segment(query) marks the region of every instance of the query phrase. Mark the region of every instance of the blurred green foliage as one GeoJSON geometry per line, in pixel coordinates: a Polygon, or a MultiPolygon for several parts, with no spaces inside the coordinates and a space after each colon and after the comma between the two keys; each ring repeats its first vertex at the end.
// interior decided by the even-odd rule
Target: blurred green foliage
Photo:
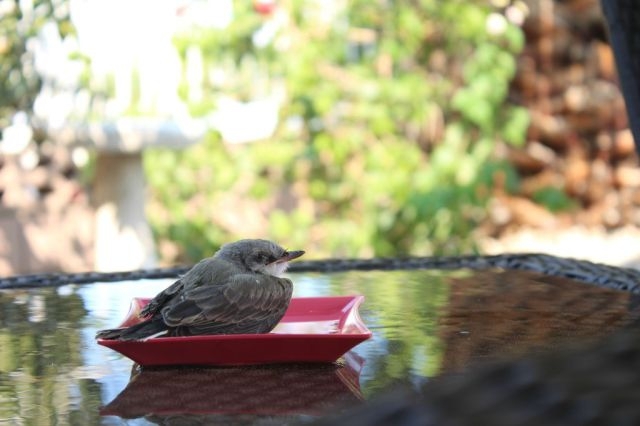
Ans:
{"type": "Polygon", "coordinates": [[[537,203],[543,205],[548,209],[553,212],[567,211],[577,208],[577,203],[573,200],[561,189],[554,187],[544,187],[533,193],[531,198],[537,203]]]}
{"type": "Polygon", "coordinates": [[[333,294],[344,294],[355,291],[366,296],[366,303],[359,309],[364,321],[370,327],[376,330],[376,350],[367,353],[367,368],[373,372],[364,389],[369,395],[410,378],[431,378],[441,374],[448,343],[443,338],[443,320],[451,303],[452,277],[464,277],[469,275],[468,271],[445,272],[439,271],[413,271],[368,271],[364,273],[352,272],[332,274],[330,283],[333,294]],[[380,347],[386,348],[381,352],[380,347]]]}
{"type": "Polygon", "coordinates": [[[27,2],[15,0],[5,0],[0,3],[0,130],[5,128],[11,121],[12,116],[17,111],[31,112],[35,98],[41,88],[41,79],[34,67],[34,41],[42,27],[48,23],[55,23],[60,34],[64,36],[73,32],[68,11],[68,3],[60,0],[35,0],[27,2]]]}
{"type": "Polygon", "coordinates": [[[94,379],[82,374],[87,348],[80,331],[82,321],[88,313],[79,294],[59,295],[56,289],[48,288],[25,292],[15,292],[7,291],[0,294],[0,418],[7,424],[46,425],[53,424],[100,424],[100,418],[98,410],[101,404],[102,385],[94,379]]]}
{"type": "MultiPolygon", "coordinates": [[[[234,2],[234,19],[227,29],[195,29],[175,39],[184,58],[192,45],[203,51],[206,97],[190,105],[193,114],[204,114],[222,95],[232,95],[241,100],[256,98],[283,84],[286,96],[277,131],[270,140],[238,146],[225,145],[218,134],[210,134],[202,144],[183,152],[156,151],[146,154],[145,162],[153,199],[149,211],[158,239],[178,242],[182,254],[190,261],[209,255],[220,244],[232,238],[257,236],[272,238],[290,247],[304,247],[318,256],[370,256],[452,254],[475,250],[472,232],[484,218],[497,174],[509,190],[518,184],[511,166],[495,156],[497,144],[523,145],[528,121],[527,111],[508,102],[509,84],[516,70],[515,55],[523,48],[524,38],[521,30],[504,19],[500,31],[488,31],[487,22],[490,14],[503,15],[481,0],[393,2],[350,1],[329,19],[324,19],[322,3],[300,0],[280,4],[288,16],[271,40],[259,47],[251,40],[271,21],[255,12],[247,2],[234,2]],[[216,83],[216,71],[225,71],[226,83],[216,83]],[[248,223],[247,214],[264,219],[261,224],[248,223]],[[242,225],[232,226],[230,216],[242,225]]],[[[181,92],[187,99],[188,83],[184,82],[181,92]]]]}

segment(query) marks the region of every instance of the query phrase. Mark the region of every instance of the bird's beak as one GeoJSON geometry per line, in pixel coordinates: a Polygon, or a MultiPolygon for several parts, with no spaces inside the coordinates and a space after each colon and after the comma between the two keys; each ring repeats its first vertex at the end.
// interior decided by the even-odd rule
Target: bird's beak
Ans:
{"type": "Polygon", "coordinates": [[[277,260],[276,262],[278,263],[283,262],[287,262],[291,260],[295,259],[305,254],[305,251],[299,250],[295,251],[287,251],[284,256],[277,260]]]}

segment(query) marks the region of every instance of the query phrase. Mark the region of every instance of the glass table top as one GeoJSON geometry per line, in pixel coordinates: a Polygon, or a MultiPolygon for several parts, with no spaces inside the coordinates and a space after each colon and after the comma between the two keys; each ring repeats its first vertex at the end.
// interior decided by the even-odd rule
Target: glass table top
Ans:
{"type": "Polygon", "coordinates": [[[46,423],[69,424],[275,424],[308,420],[354,406],[397,385],[418,386],[440,374],[464,374],[464,369],[482,362],[547,351],[567,343],[604,335],[637,319],[639,297],[627,292],[609,290],[563,278],[518,271],[445,271],[411,270],[291,274],[295,288],[294,297],[364,294],[366,299],[359,312],[374,337],[350,350],[337,364],[234,367],[176,367],[141,369],[121,355],[95,343],[95,331],[116,326],[125,317],[132,297],[151,297],[173,281],[169,280],[139,280],[0,292],[0,423],[17,424],[46,423]]]}

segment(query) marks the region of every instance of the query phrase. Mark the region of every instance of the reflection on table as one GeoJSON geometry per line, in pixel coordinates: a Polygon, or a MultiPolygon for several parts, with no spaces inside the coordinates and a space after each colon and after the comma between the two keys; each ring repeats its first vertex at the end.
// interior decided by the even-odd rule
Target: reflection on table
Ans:
{"type": "Polygon", "coordinates": [[[199,415],[211,420],[211,415],[288,416],[304,415],[319,416],[331,410],[353,406],[363,401],[358,378],[365,360],[352,352],[348,352],[337,364],[290,364],[262,366],[213,368],[199,367],[133,368],[130,383],[115,399],[101,409],[100,414],[104,416],[113,415],[125,418],[135,418],[145,416],[148,420],[185,415],[192,420],[199,415]]]}

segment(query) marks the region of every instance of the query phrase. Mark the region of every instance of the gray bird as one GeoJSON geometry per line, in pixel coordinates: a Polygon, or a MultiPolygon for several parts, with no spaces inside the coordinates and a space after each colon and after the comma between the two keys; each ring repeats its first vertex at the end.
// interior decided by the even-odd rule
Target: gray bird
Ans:
{"type": "Polygon", "coordinates": [[[179,336],[225,334],[249,334],[268,333],[279,323],[290,303],[293,287],[291,280],[279,276],[287,270],[289,261],[303,255],[305,251],[288,251],[271,241],[247,239],[224,245],[214,256],[202,260],[177,281],[155,296],[139,315],[144,321],[130,327],[97,331],[96,338],[128,340],[139,340],[162,336],[179,336]]]}

